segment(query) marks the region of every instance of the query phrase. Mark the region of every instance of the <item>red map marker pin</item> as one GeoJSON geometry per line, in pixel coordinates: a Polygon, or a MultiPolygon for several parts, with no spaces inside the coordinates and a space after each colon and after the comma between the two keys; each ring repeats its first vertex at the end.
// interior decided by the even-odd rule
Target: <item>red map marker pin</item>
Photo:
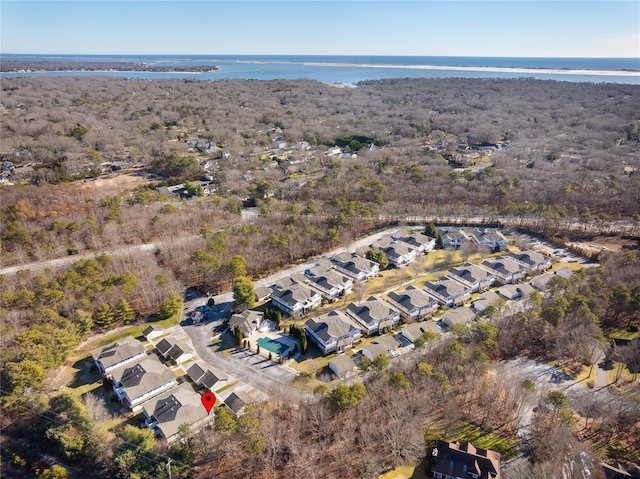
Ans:
{"type": "Polygon", "coordinates": [[[209,414],[216,401],[216,399],[215,395],[211,392],[206,392],[201,395],[201,401],[207,412],[209,414]]]}

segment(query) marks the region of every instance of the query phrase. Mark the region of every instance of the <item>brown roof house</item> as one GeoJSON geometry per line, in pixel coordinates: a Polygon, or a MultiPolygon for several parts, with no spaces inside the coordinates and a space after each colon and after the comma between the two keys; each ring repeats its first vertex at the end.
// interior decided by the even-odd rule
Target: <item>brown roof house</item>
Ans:
{"type": "Polygon", "coordinates": [[[429,478],[442,479],[455,479],[459,478],[470,479],[500,479],[500,454],[490,450],[478,448],[467,442],[448,442],[437,440],[436,445],[432,452],[433,458],[433,464],[429,478]]]}

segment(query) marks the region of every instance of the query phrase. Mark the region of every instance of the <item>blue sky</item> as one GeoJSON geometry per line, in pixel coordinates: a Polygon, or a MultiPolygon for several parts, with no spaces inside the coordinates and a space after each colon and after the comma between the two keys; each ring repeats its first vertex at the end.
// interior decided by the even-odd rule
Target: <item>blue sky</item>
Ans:
{"type": "Polygon", "coordinates": [[[482,0],[346,1],[270,1],[173,1],[168,0],[144,1],[61,1],[1,0],[0,5],[0,52],[5,53],[99,54],[279,54],[473,56],[558,57],[640,57],[640,2],[607,0],[526,1],[522,0],[486,1],[482,0]]]}

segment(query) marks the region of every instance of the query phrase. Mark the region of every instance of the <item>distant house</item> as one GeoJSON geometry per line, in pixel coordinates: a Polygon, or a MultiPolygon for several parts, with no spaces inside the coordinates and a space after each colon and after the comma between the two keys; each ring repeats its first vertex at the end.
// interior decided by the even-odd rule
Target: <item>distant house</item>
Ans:
{"type": "Polygon", "coordinates": [[[417,255],[422,255],[426,254],[434,249],[436,245],[436,241],[435,239],[420,233],[413,233],[408,235],[399,237],[398,236],[397,241],[416,251],[417,255]]]}
{"type": "Polygon", "coordinates": [[[154,431],[156,436],[163,438],[170,444],[180,439],[180,425],[188,424],[192,432],[213,420],[214,416],[208,414],[206,410],[202,405],[199,396],[188,383],[184,383],[167,392],[142,404],[143,412],[145,419],[145,424],[154,431]]]}
{"type": "Polygon", "coordinates": [[[527,274],[532,275],[538,274],[550,268],[552,264],[551,258],[533,250],[525,250],[518,252],[511,252],[508,256],[519,264],[525,267],[527,274]]]}
{"type": "Polygon", "coordinates": [[[338,310],[334,310],[320,317],[310,319],[304,324],[309,338],[318,345],[324,355],[334,352],[341,352],[351,347],[353,343],[359,341],[361,337],[361,328],[355,325],[345,314],[338,310]]]}
{"type": "Polygon", "coordinates": [[[493,251],[503,251],[507,249],[509,242],[501,232],[494,228],[463,228],[463,232],[469,239],[473,241],[479,246],[484,246],[491,249],[493,251]]]}
{"type": "Polygon", "coordinates": [[[394,242],[381,250],[386,254],[389,263],[397,267],[405,266],[415,261],[417,252],[414,249],[410,248],[402,243],[394,242]]]}
{"type": "Polygon", "coordinates": [[[300,318],[312,310],[320,306],[322,302],[322,297],[320,293],[303,284],[297,283],[286,288],[274,290],[272,294],[272,304],[286,314],[294,318],[300,318]]]}
{"type": "Polygon", "coordinates": [[[248,337],[258,330],[263,321],[264,313],[262,312],[251,310],[245,310],[244,312],[232,315],[229,321],[230,328],[238,328],[243,333],[244,337],[248,337]]]}
{"type": "Polygon", "coordinates": [[[138,340],[131,336],[125,338],[102,348],[95,349],[91,354],[94,361],[99,371],[103,374],[109,374],[114,370],[125,365],[132,363],[146,356],[145,348],[138,340]]]}
{"type": "Polygon", "coordinates": [[[177,385],[175,375],[161,363],[158,359],[153,356],[146,356],[145,358],[138,361],[131,365],[120,367],[112,372],[112,381],[115,393],[119,400],[126,406],[133,409],[145,401],[152,398],[177,385]]]}
{"type": "Polygon", "coordinates": [[[499,453],[490,450],[478,448],[467,442],[448,442],[437,440],[432,453],[433,457],[432,462],[431,474],[430,478],[439,479],[469,478],[478,479],[501,479],[500,464],[501,457],[499,453]]]}
{"type": "Polygon", "coordinates": [[[469,307],[463,307],[450,310],[446,314],[442,316],[441,320],[446,326],[450,328],[456,325],[465,325],[472,321],[475,317],[475,313],[469,307]]]}
{"type": "Polygon", "coordinates": [[[354,371],[357,367],[355,363],[351,357],[344,354],[342,354],[329,361],[328,365],[331,370],[340,378],[345,377],[354,371]]]}
{"type": "Polygon", "coordinates": [[[398,324],[400,320],[400,313],[391,307],[388,303],[373,296],[360,303],[352,303],[347,306],[346,315],[352,318],[362,327],[363,332],[367,335],[371,335],[377,333],[383,328],[392,326],[398,324]]]}
{"type": "Polygon", "coordinates": [[[450,269],[448,273],[449,277],[461,283],[470,289],[472,293],[483,291],[491,287],[495,280],[495,274],[490,272],[487,270],[474,265],[470,263],[466,263],[459,267],[450,269]]]}
{"type": "Polygon", "coordinates": [[[506,255],[500,257],[486,260],[482,263],[482,267],[495,274],[496,282],[500,284],[508,284],[520,282],[524,277],[527,269],[506,255]]]}
{"type": "Polygon", "coordinates": [[[332,261],[334,262],[336,270],[346,275],[354,280],[364,281],[378,275],[380,271],[380,267],[378,263],[356,255],[352,255],[348,253],[343,253],[333,257],[332,261]]]}
{"type": "Polygon", "coordinates": [[[255,402],[253,398],[247,393],[243,391],[240,390],[233,392],[224,400],[224,404],[233,412],[236,417],[242,415],[248,405],[255,402]]]}
{"type": "Polygon", "coordinates": [[[488,291],[481,294],[473,303],[473,307],[476,312],[480,313],[485,310],[489,306],[495,306],[498,302],[502,300],[499,295],[492,291],[488,291]]]}
{"type": "Polygon", "coordinates": [[[426,321],[422,322],[418,322],[410,324],[402,328],[401,333],[403,337],[404,337],[412,343],[422,336],[426,332],[431,332],[441,334],[442,332],[439,326],[435,322],[431,321],[426,321]]]}
{"type": "Polygon", "coordinates": [[[447,280],[441,280],[433,282],[429,281],[425,282],[424,289],[430,296],[439,301],[442,306],[447,307],[452,307],[460,305],[470,298],[471,289],[452,279],[447,280]]]}
{"type": "Polygon", "coordinates": [[[362,348],[362,354],[370,360],[373,361],[377,356],[382,355],[384,356],[397,355],[397,349],[399,344],[393,337],[384,335],[378,338],[371,344],[362,348]]]}
{"type": "Polygon", "coordinates": [[[163,328],[159,326],[149,326],[143,331],[143,335],[147,341],[150,341],[163,335],[164,333],[164,328],[163,328]]]}
{"type": "Polygon", "coordinates": [[[424,318],[433,314],[438,309],[439,305],[438,300],[432,297],[424,291],[413,286],[409,286],[404,290],[400,292],[390,292],[387,297],[387,301],[394,307],[398,309],[403,320],[407,322],[413,321],[424,318]]]}
{"type": "Polygon", "coordinates": [[[224,372],[219,369],[202,362],[196,362],[187,369],[187,376],[201,389],[212,391],[212,392],[228,384],[228,377],[224,372]]]}
{"type": "Polygon", "coordinates": [[[255,289],[255,293],[256,301],[258,302],[262,302],[268,300],[271,296],[272,292],[271,289],[265,286],[256,286],[255,289]]]}

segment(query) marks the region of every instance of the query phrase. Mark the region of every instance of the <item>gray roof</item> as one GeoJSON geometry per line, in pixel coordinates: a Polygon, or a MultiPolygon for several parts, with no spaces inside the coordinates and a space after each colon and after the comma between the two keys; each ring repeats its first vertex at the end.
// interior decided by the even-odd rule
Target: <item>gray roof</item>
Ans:
{"type": "Polygon", "coordinates": [[[386,302],[373,296],[360,303],[350,303],[346,309],[359,318],[367,324],[371,324],[372,322],[382,320],[387,318],[394,313],[398,313],[386,302]]]}
{"type": "Polygon", "coordinates": [[[356,255],[352,255],[348,253],[344,253],[334,256],[333,260],[335,264],[348,271],[356,275],[357,275],[361,272],[366,272],[370,271],[377,266],[379,267],[378,263],[356,255]]]}
{"type": "Polygon", "coordinates": [[[239,390],[232,393],[223,401],[236,415],[240,413],[245,406],[254,402],[253,398],[243,391],[239,390]]]}
{"type": "Polygon", "coordinates": [[[148,326],[142,333],[145,337],[154,332],[164,332],[164,328],[159,326],[155,326],[151,325],[153,326],[148,326]]]}
{"type": "Polygon", "coordinates": [[[420,248],[420,247],[429,245],[433,242],[435,242],[435,239],[420,233],[414,233],[401,237],[399,237],[397,241],[405,243],[415,248],[420,248]]]}
{"type": "Polygon", "coordinates": [[[231,327],[237,326],[244,335],[249,335],[258,328],[264,316],[264,313],[258,311],[250,310],[246,310],[241,313],[235,314],[230,318],[229,323],[231,327]]]}
{"type": "Polygon", "coordinates": [[[318,285],[319,287],[330,290],[336,287],[343,287],[347,283],[352,281],[344,275],[334,270],[328,270],[324,272],[310,277],[309,276],[309,281],[318,285]]]}
{"type": "Polygon", "coordinates": [[[426,332],[442,333],[442,332],[439,326],[435,322],[431,321],[424,321],[410,324],[402,329],[402,334],[408,339],[413,342],[426,332]]]}
{"type": "Polygon", "coordinates": [[[372,358],[382,355],[386,356],[389,352],[394,350],[398,348],[399,343],[393,338],[389,336],[382,336],[378,338],[371,344],[362,348],[364,353],[365,349],[372,358]]]}
{"type": "Polygon", "coordinates": [[[194,382],[200,386],[210,389],[215,386],[219,382],[228,380],[227,375],[221,370],[202,362],[196,362],[187,369],[187,374],[194,382]]]}
{"type": "Polygon", "coordinates": [[[344,313],[337,310],[333,310],[327,314],[314,319],[314,318],[309,319],[304,325],[312,331],[313,331],[316,336],[326,342],[333,338],[343,337],[356,329],[361,329],[355,327],[344,313]]]}
{"type": "Polygon", "coordinates": [[[188,345],[184,344],[174,344],[174,346],[166,353],[172,360],[176,361],[184,354],[192,354],[195,352],[188,345]]]}
{"type": "Polygon", "coordinates": [[[489,277],[495,277],[493,274],[477,266],[470,263],[465,263],[459,268],[452,268],[449,270],[450,274],[457,276],[466,281],[470,283],[474,283],[477,281],[483,281],[489,279],[489,277]]]}
{"type": "Polygon", "coordinates": [[[343,354],[336,357],[329,361],[329,364],[332,370],[340,377],[354,370],[356,366],[355,362],[353,361],[352,357],[343,354]]]}
{"type": "Polygon", "coordinates": [[[174,345],[174,343],[167,338],[164,338],[156,344],[156,348],[164,357],[168,352],[174,345]]]}
{"type": "Polygon", "coordinates": [[[128,397],[132,401],[148,392],[161,386],[175,379],[174,374],[161,363],[158,359],[153,356],[147,356],[131,366],[124,366],[113,371],[112,376],[115,383],[120,383],[124,387],[128,397]]]}
{"type": "Polygon", "coordinates": [[[482,265],[495,271],[502,275],[509,275],[520,272],[522,270],[521,266],[517,263],[511,258],[507,256],[503,256],[492,259],[485,260],[482,265]]]}
{"type": "Polygon", "coordinates": [[[463,294],[467,289],[466,287],[459,283],[454,280],[441,280],[433,282],[429,281],[425,282],[424,287],[427,292],[432,291],[437,293],[444,297],[455,296],[463,294]]]}
{"type": "Polygon", "coordinates": [[[319,294],[304,284],[296,283],[283,290],[276,289],[273,293],[272,296],[277,298],[293,307],[294,306],[299,303],[303,303],[309,300],[314,296],[319,294]]]}
{"type": "Polygon", "coordinates": [[[429,306],[434,300],[424,291],[413,286],[409,286],[404,291],[398,292],[393,291],[388,294],[389,298],[399,304],[403,308],[410,311],[416,308],[421,308],[429,306]]]}
{"type": "Polygon", "coordinates": [[[538,252],[530,250],[525,250],[518,252],[512,252],[507,255],[512,258],[520,261],[530,266],[535,266],[549,262],[550,260],[548,257],[538,252]]]}
{"type": "Polygon", "coordinates": [[[100,362],[105,370],[115,365],[128,359],[145,353],[145,349],[141,342],[130,336],[129,336],[102,348],[95,349],[91,354],[93,359],[100,362]]]}
{"type": "Polygon", "coordinates": [[[467,307],[461,307],[449,311],[441,318],[444,323],[449,325],[456,324],[464,324],[470,321],[475,317],[475,313],[471,309],[467,307]]]}
{"type": "Polygon", "coordinates": [[[208,414],[206,410],[202,405],[200,395],[196,393],[188,383],[184,383],[157,397],[145,402],[142,406],[146,415],[155,417],[158,423],[157,427],[161,430],[164,437],[169,438],[178,433],[181,425],[186,423],[191,426],[206,418],[208,414]]]}

